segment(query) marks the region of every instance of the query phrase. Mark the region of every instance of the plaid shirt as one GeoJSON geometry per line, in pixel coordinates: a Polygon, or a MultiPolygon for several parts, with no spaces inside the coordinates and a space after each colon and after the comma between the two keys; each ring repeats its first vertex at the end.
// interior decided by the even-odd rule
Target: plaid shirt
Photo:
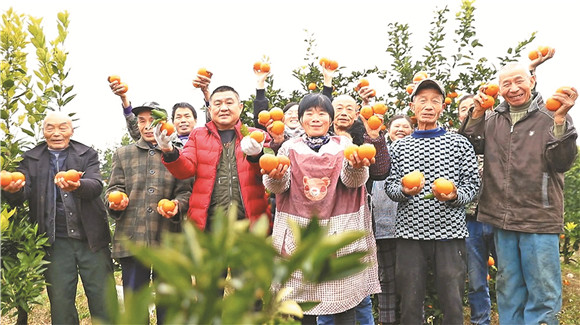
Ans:
{"type": "Polygon", "coordinates": [[[151,148],[145,140],[141,139],[137,142],[117,149],[113,159],[113,165],[106,196],[115,189],[127,194],[129,198],[129,204],[124,211],[109,210],[110,214],[116,221],[116,227],[113,242],[112,257],[117,258],[131,256],[131,253],[122,242],[128,238],[135,244],[144,245],[154,245],[159,243],[162,230],[179,229],[180,224],[188,209],[188,201],[192,187],[192,179],[178,180],[165,168],[161,161],[161,151],[151,148]],[[179,212],[173,219],[166,219],[157,213],[157,202],[164,198],[172,200],[176,199],[179,203],[179,212]]]}

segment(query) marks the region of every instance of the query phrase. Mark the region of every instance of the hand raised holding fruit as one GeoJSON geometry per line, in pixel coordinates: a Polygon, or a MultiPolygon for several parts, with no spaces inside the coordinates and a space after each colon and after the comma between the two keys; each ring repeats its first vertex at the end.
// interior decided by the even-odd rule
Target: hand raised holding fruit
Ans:
{"type": "Polygon", "coordinates": [[[171,135],[167,135],[167,130],[163,129],[162,128],[163,124],[157,124],[157,125],[154,130],[154,136],[158,146],[163,152],[169,152],[173,150],[172,139],[175,137],[171,135]]]}
{"type": "Polygon", "coordinates": [[[529,66],[529,70],[533,72],[534,72],[537,67],[541,64],[547,60],[552,58],[553,57],[555,53],[555,49],[550,47],[545,46],[541,46],[536,49],[537,50],[532,50],[529,54],[528,56],[531,61],[529,66]]]}
{"type": "Polygon", "coordinates": [[[178,200],[173,200],[163,199],[158,202],[157,211],[159,214],[165,218],[171,218],[175,216],[178,212],[178,200]]]}
{"type": "Polygon", "coordinates": [[[211,77],[213,76],[213,73],[209,71],[205,68],[200,68],[197,73],[197,74],[196,78],[192,81],[192,85],[196,88],[200,88],[200,89],[204,95],[205,101],[209,103],[210,94],[209,89],[209,85],[211,81],[211,77]]]}
{"type": "MultiPolygon", "coordinates": [[[[263,148],[263,145],[265,140],[265,136],[261,137],[261,142],[259,142],[255,139],[260,139],[255,136],[248,135],[243,137],[240,143],[240,145],[242,152],[249,156],[255,156],[261,153],[263,148]]],[[[262,132],[260,131],[256,131],[260,133],[262,132]]]]}
{"type": "Polygon", "coordinates": [[[68,192],[74,191],[80,187],[80,179],[83,173],[73,169],[69,169],[71,170],[58,172],[55,176],[54,183],[61,189],[68,192]]]}
{"type": "Polygon", "coordinates": [[[554,110],[554,121],[558,124],[562,124],[564,121],[568,112],[575,104],[575,102],[578,97],[578,92],[576,88],[572,87],[560,87],[551,97],[546,100],[546,107],[550,110],[554,110]]]}
{"type": "Polygon", "coordinates": [[[257,89],[265,89],[265,81],[268,76],[270,73],[270,66],[268,63],[264,62],[256,62],[255,64],[254,62],[253,70],[257,78],[257,89]]]}

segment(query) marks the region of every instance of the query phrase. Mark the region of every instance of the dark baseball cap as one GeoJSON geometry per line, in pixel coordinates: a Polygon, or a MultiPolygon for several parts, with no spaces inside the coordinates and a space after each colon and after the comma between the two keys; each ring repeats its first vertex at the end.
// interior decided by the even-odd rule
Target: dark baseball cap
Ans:
{"type": "Polygon", "coordinates": [[[416,84],[410,96],[411,101],[413,100],[415,95],[421,90],[428,88],[430,88],[435,89],[441,93],[444,98],[446,96],[445,91],[443,87],[439,82],[435,80],[430,78],[425,78],[427,79],[423,79],[416,84]]]}
{"type": "Polygon", "coordinates": [[[166,113],[166,110],[160,107],[158,103],[153,101],[149,102],[146,102],[139,106],[132,109],[133,114],[137,115],[142,112],[148,110],[150,111],[154,109],[162,111],[166,113]]]}

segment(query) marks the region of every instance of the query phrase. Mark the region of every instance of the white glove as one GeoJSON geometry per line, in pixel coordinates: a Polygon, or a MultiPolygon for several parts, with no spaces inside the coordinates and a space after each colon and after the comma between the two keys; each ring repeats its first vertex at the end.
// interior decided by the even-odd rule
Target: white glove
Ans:
{"type": "Polygon", "coordinates": [[[249,136],[244,136],[246,137],[243,137],[240,143],[241,147],[241,149],[246,155],[251,156],[255,156],[259,154],[262,151],[264,140],[260,143],[259,144],[256,140],[249,136]]]}
{"type": "Polygon", "coordinates": [[[161,123],[158,123],[154,130],[154,137],[156,141],[159,148],[163,151],[172,151],[173,149],[172,141],[174,137],[176,132],[175,132],[170,136],[167,135],[167,131],[166,130],[160,131],[161,125],[161,123]]]}

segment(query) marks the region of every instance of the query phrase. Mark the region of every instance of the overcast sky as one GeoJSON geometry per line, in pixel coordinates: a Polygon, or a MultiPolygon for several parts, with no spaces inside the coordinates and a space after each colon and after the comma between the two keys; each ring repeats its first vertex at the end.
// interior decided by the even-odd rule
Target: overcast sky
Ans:
{"type": "MultiPolygon", "coordinates": [[[[253,62],[265,55],[269,55],[276,85],[288,93],[301,87],[290,71],[304,64],[306,29],[315,35],[318,55],[333,58],[345,67],[344,73],[377,66],[381,69],[390,69],[390,61],[386,51],[388,23],[408,23],[413,34],[411,41],[418,53],[415,59],[420,59],[421,49],[428,39],[429,24],[433,19],[435,10],[448,6],[451,11],[447,14],[449,41],[456,26],[455,13],[459,11],[461,2],[457,1],[301,1],[121,1],[9,0],[3,2],[4,11],[11,6],[17,13],[42,17],[47,40],[53,39],[56,34],[57,13],[66,10],[70,13],[69,35],[64,45],[69,53],[67,65],[71,69],[68,84],[73,84],[77,97],[65,108],[65,112],[76,111],[78,118],[74,139],[101,149],[118,144],[125,130],[119,98],[111,93],[106,80],[108,75],[117,74],[129,85],[129,96],[134,106],[153,99],[169,110],[175,102],[186,101],[199,108],[203,105],[202,93],[190,85],[198,68],[205,67],[214,73],[211,88],[225,84],[234,86],[244,100],[255,92],[255,77],[251,69],[253,62]]],[[[533,47],[544,45],[556,47],[556,56],[538,69],[538,90],[546,98],[563,85],[580,88],[577,40],[580,28],[577,6],[573,1],[518,1],[480,0],[475,3],[477,36],[484,47],[476,54],[497,62],[496,57],[505,55],[507,49],[528,38],[532,32],[537,31],[537,38],[526,50],[522,63],[528,65],[527,52],[533,47]]],[[[389,92],[388,85],[376,79],[374,85],[378,93],[384,95],[389,92]]],[[[580,105],[570,111],[576,123],[580,123],[580,105]]],[[[34,68],[35,56],[29,56],[29,69],[34,68]]],[[[455,45],[447,49],[455,51],[455,45]]]]}

